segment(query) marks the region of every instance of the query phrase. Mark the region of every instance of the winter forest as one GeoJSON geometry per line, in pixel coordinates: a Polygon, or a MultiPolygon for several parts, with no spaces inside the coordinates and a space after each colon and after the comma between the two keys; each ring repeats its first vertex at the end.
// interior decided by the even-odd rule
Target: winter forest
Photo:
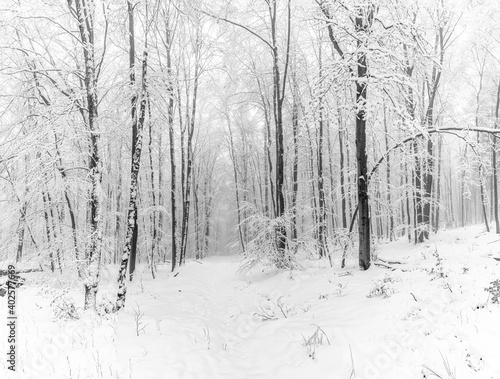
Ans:
{"type": "Polygon", "coordinates": [[[1,368],[12,378],[169,378],[500,379],[500,229],[498,177],[500,139],[500,4],[494,0],[3,0],[0,7],[0,309],[1,368]]]}

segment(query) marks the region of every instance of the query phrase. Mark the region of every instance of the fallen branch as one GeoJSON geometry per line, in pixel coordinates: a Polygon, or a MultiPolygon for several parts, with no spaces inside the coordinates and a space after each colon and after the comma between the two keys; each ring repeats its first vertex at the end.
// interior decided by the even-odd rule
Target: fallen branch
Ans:
{"type": "Polygon", "coordinates": [[[407,270],[400,267],[396,267],[386,263],[379,260],[375,261],[374,260],[373,264],[382,267],[387,268],[393,271],[398,270],[400,270],[404,272],[410,271],[411,270],[407,270]]]}
{"type": "Polygon", "coordinates": [[[383,259],[379,257],[377,259],[382,262],[388,264],[405,264],[405,263],[397,261],[390,261],[383,259]]]}

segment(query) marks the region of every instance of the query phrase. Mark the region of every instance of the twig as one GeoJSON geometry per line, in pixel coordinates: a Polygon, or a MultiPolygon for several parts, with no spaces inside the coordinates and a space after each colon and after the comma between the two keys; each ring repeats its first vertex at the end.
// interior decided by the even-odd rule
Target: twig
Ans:
{"type": "Polygon", "coordinates": [[[354,363],[352,351],[350,343],[349,345],[350,353],[352,369],[350,376],[350,379],[356,378],[354,363]]]}
{"type": "Polygon", "coordinates": [[[380,261],[387,264],[404,264],[403,262],[395,261],[391,261],[385,260],[379,257],[378,256],[378,261],[380,261]]]}
{"type": "Polygon", "coordinates": [[[329,345],[331,345],[329,339],[327,335],[322,328],[315,324],[311,324],[311,326],[316,326],[318,330],[322,332],[326,339],[329,345]]]}
{"type": "Polygon", "coordinates": [[[281,300],[281,296],[277,301],[276,303],[284,317],[287,318],[287,314],[284,311],[282,305],[284,304],[279,300],[281,300]]]}
{"type": "Polygon", "coordinates": [[[410,270],[403,269],[399,267],[395,267],[380,261],[381,260],[376,260],[378,261],[374,261],[373,264],[382,267],[387,268],[393,271],[398,270],[402,270],[400,271],[406,272],[410,270]]]}

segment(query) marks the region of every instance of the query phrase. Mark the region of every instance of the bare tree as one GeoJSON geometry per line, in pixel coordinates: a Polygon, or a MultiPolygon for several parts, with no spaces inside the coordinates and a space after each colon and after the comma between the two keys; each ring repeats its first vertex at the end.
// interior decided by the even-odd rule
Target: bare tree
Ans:
{"type": "MultiPolygon", "coordinates": [[[[127,266],[132,252],[133,244],[137,242],[137,204],[139,189],[138,181],[142,148],[143,132],[148,98],[147,93],[147,81],[146,83],[148,62],[147,39],[146,39],[142,61],[139,114],[137,115],[136,107],[137,101],[134,94],[132,98],[132,121],[133,139],[134,143],[132,153],[131,176],[129,204],[127,216],[127,225],[125,237],[125,243],[121,260],[118,277],[118,289],[115,310],[119,310],[125,305],[126,295],[126,279],[127,266]]],[[[131,66],[133,72],[135,56],[134,25],[134,16],[132,2],[128,0],[129,27],[131,66]]],[[[131,71],[131,84],[135,84],[135,76],[131,71]]],[[[133,274],[133,269],[131,265],[131,277],[133,274]]]]}

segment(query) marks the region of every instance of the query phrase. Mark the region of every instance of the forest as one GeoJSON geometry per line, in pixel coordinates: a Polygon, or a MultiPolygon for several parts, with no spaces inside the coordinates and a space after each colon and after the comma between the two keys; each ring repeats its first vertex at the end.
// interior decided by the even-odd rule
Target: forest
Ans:
{"type": "MultiPolygon", "coordinates": [[[[134,315],[137,338],[145,329],[139,304],[127,300],[138,291],[160,291],[175,281],[204,287],[197,277],[235,275],[249,286],[263,276],[271,281],[283,275],[300,276],[314,268],[318,275],[353,276],[369,282],[382,272],[406,271],[402,257],[383,249],[436,260],[435,267],[425,269],[445,281],[443,257],[437,241],[460,239],[466,235],[483,240],[484,254],[497,255],[500,227],[498,188],[500,93],[500,3],[492,0],[5,0],[0,4],[0,186],[0,280],[15,266],[18,285],[54,288],[51,305],[59,319],[82,320],[96,314],[114,321],[134,315]]],[[[473,286],[497,305],[500,288],[497,263],[489,257],[488,274],[476,273],[488,281],[473,286]]],[[[253,313],[262,320],[289,319],[294,314],[281,297],[274,299],[275,313],[264,307],[253,313]]],[[[333,339],[327,330],[317,325],[313,340],[302,337],[312,359],[316,349],[333,339]]],[[[370,297],[381,294],[389,298],[397,279],[384,277],[370,297]]],[[[351,374],[336,374],[335,378],[376,378],[356,371],[352,349],[346,362],[351,374]]],[[[427,377],[456,378],[441,352],[448,377],[426,366],[427,377]]],[[[492,364],[488,375],[476,378],[500,378],[500,368],[492,364]]],[[[448,245],[450,265],[462,262],[448,245]]],[[[234,378],[213,374],[177,377],[234,378]]],[[[58,377],[77,377],[68,358],[69,373],[58,377]]],[[[344,283],[336,283],[338,296],[345,295],[344,283]]],[[[459,267],[456,275],[469,273],[469,267],[459,267]]],[[[210,348],[209,326],[202,330],[210,348]]],[[[293,377],[280,373],[262,377],[293,377]]],[[[446,282],[451,295],[458,289],[446,282]]],[[[419,302],[413,291],[409,301],[419,302]]],[[[120,377],[110,368],[110,377],[120,377]]]]}

